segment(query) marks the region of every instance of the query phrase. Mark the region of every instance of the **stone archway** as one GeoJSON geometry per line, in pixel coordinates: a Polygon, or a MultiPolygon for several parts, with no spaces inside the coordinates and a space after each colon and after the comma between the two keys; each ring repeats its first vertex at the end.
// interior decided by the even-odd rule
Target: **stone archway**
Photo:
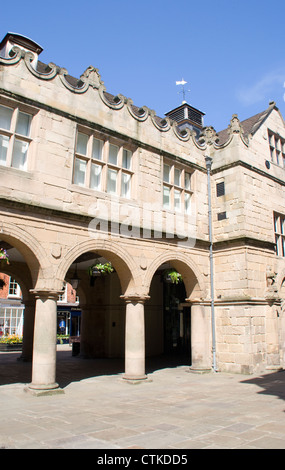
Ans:
{"type": "Polygon", "coordinates": [[[155,258],[147,270],[144,280],[144,288],[147,295],[154,275],[158,268],[165,263],[170,263],[172,267],[181,273],[185,285],[187,300],[200,300],[206,298],[206,289],[202,274],[191,258],[183,253],[178,253],[169,251],[162,254],[155,258]]]}
{"type": "MultiPolygon", "coordinates": [[[[50,274],[51,270],[47,258],[45,251],[35,238],[30,233],[14,224],[3,222],[1,227],[0,244],[6,244],[7,249],[11,256],[10,263],[5,270],[6,273],[13,276],[19,283],[23,289],[25,308],[22,360],[31,360],[33,354],[33,376],[35,368],[37,370],[37,354],[35,351],[34,334],[36,322],[35,318],[36,302],[35,298],[31,293],[40,287],[47,289],[49,286],[49,281],[52,277],[50,274]]],[[[38,362],[38,369],[42,368],[39,360],[38,362]]],[[[38,345],[42,341],[38,341],[38,345]]]]}
{"type": "Polygon", "coordinates": [[[111,242],[107,240],[106,241],[89,239],[71,248],[65,256],[59,266],[55,275],[55,278],[59,288],[66,277],[66,274],[69,268],[75,260],[85,253],[92,252],[102,256],[110,261],[118,274],[121,286],[122,295],[139,295],[141,283],[140,282],[140,273],[132,257],[117,243],[113,241],[111,242]]]}
{"type": "MultiPolygon", "coordinates": [[[[114,290],[117,299],[114,304],[114,297],[109,299],[109,314],[104,302],[91,302],[88,296],[88,288],[85,289],[86,305],[82,307],[81,352],[85,357],[98,357],[102,352],[102,343],[104,334],[102,322],[109,318],[108,336],[113,338],[113,344],[117,341],[121,343],[122,349],[122,354],[125,358],[125,377],[134,380],[145,378],[144,363],[144,348],[143,313],[145,296],[143,294],[141,275],[141,270],[136,264],[133,258],[123,246],[113,241],[89,239],[71,248],[65,256],[58,268],[56,276],[56,281],[59,286],[68,274],[69,267],[79,262],[82,256],[90,253],[111,263],[115,270],[115,275],[118,280],[119,286],[114,284],[114,290]]],[[[104,287],[102,283],[99,289],[102,298],[104,287]]],[[[112,275],[107,277],[109,284],[114,277],[112,275]]],[[[97,280],[95,286],[99,286],[101,280],[97,280]]],[[[106,351],[113,357],[114,351],[106,351]]],[[[81,278],[84,279],[84,272],[82,272],[81,278]]],[[[80,268],[77,273],[80,275],[80,268]]]]}
{"type": "MultiPolygon", "coordinates": [[[[168,252],[159,256],[153,261],[146,274],[144,287],[148,293],[155,275],[162,266],[170,266],[178,271],[182,276],[185,288],[185,299],[179,299],[179,305],[176,310],[180,309],[180,313],[177,316],[180,323],[176,328],[181,327],[180,333],[180,341],[187,341],[183,334],[183,328],[190,328],[190,340],[186,345],[190,347],[189,358],[191,357],[191,370],[196,371],[207,371],[211,369],[211,349],[210,345],[211,335],[211,324],[210,307],[209,302],[205,301],[206,295],[206,288],[202,274],[191,258],[183,253],[174,253],[168,252]],[[190,320],[186,323],[183,315],[190,315],[190,320]]],[[[175,343],[178,342],[174,337],[175,343]]]]}
{"type": "Polygon", "coordinates": [[[24,259],[27,266],[28,266],[32,281],[32,288],[36,288],[44,285],[47,286],[48,280],[53,277],[50,274],[50,265],[48,261],[47,255],[42,246],[30,233],[14,224],[5,222],[1,224],[0,242],[3,241],[7,243],[12,247],[16,248],[20,252],[24,259]]]}

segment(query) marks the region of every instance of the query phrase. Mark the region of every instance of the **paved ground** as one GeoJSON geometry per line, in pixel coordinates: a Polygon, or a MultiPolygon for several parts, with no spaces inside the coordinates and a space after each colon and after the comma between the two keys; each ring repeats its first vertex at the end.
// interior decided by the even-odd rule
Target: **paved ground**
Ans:
{"type": "Polygon", "coordinates": [[[5,449],[210,449],[285,449],[285,371],[259,376],[246,376],[217,373],[201,375],[190,373],[187,366],[167,367],[161,362],[149,362],[149,380],[143,383],[132,385],[122,380],[123,362],[110,360],[83,360],[78,357],[72,357],[69,347],[57,352],[57,379],[65,393],[51,396],[33,396],[23,391],[25,384],[31,381],[31,364],[18,361],[19,353],[0,353],[0,448],[5,449]]]}

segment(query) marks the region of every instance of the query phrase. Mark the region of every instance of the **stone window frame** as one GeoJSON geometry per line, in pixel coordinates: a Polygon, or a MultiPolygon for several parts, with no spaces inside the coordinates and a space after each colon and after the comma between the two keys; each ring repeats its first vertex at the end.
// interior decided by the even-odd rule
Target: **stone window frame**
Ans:
{"type": "Polygon", "coordinates": [[[274,231],[275,237],[276,251],[276,255],[281,257],[285,257],[285,215],[275,212],[274,213],[273,217],[274,223],[274,231]]]}
{"type": "Polygon", "coordinates": [[[272,162],[284,168],[285,168],[285,138],[283,138],[278,134],[268,129],[268,138],[270,153],[271,162],[272,162]]]}
{"type": "Polygon", "coordinates": [[[184,165],[170,160],[164,157],[162,167],[162,205],[164,210],[167,210],[188,215],[191,214],[191,205],[193,193],[193,171],[184,165]],[[166,204],[164,198],[166,191],[169,196],[169,204],[166,204]],[[169,178],[166,179],[165,166],[169,167],[169,178]],[[186,196],[190,197],[188,207],[186,207],[186,196]],[[186,175],[189,175],[189,185],[186,181],[186,175]]]}
{"type": "Polygon", "coordinates": [[[135,149],[120,140],[101,134],[98,132],[93,132],[89,129],[78,126],[76,130],[72,183],[80,187],[85,188],[121,197],[129,200],[133,198],[134,184],[133,185],[134,175],[134,169],[135,149]],[[76,167],[77,161],[84,162],[86,170],[85,169],[84,183],[79,183],[76,179],[76,167]],[[100,168],[100,185],[96,186],[92,185],[92,167],[100,168]],[[78,139],[79,135],[84,135],[86,139],[86,152],[83,153],[78,150],[78,139]],[[109,177],[111,173],[116,175],[116,187],[115,191],[111,191],[109,185],[110,181],[109,177]],[[123,190],[123,177],[128,176],[130,187],[127,195],[123,190]],[[99,147],[100,151],[100,158],[94,157],[94,143],[100,141],[99,147]],[[117,149],[117,162],[111,161],[111,149],[117,149]],[[130,167],[123,164],[130,158],[130,167]]]}
{"type": "Polygon", "coordinates": [[[31,107],[25,104],[4,99],[1,96],[0,102],[0,106],[10,109],[12,113],[10,127],[11,128],[7,129],[0,127],[0,136],[3,136],[9,139],[7,149],[7,153],[5,163],[6,164],[0,163],[0,167],[5,168],[11,168],[13,169],[28,172],[31,165],[31,148],[33,143],[34,125],[34,118],[38,111],[38,110],[31,107]],[[13,165],[13,153],[16,141],[27,144],[27,148],[25,162],[22,167],[16,166],[18,165],[13,165]],[[29,130],[29,134],[27,135],[17,132],[17,128],[18,118],[20,113],[25,114],[30,116],[29,130]]]}

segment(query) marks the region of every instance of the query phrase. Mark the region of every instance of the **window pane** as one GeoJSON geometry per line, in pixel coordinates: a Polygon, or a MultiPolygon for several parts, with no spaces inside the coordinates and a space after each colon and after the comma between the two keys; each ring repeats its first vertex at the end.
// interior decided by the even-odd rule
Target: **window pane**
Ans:
{"type": "Polygon", "coordinates": [[[122,173],[121,192],[121,196],[123,197],[130,198],[131,182],[131,176],[130,174],[122,173]]]}
{"type": "Polygon", "coordinates": [[[185,209],[185,213],[190,214],[191,210],[191,195],[189,193],[185,193],[184,196],[185,209]]]}
{"type": "Polygon", "coordinates": [[[163,181],[168,182],[169,184],[170,180],[170,166],[165,164],[164,163],[163,170],[163,181]]]}
{"type": "Polygon", "coordinates": [[[107,192],[111,194],[116,194],[117,180],[117,172],[116,170],[108,169],[107,186],[107,192]]]}
{"type": "Polygon", "coordinates": [[[102,169],[101,165],[93,164],[91,166],[91,172],[90,187],[93,189],[101,190],[101,177],[102,169]]]}
{"type": "Polygon", "coordinates": [[[85,178],[86,168],[87,162],[76,158],[75,160],[74,177],[74,183],[78,185],[83,186],[85,185],[85,178]]]}
{"type": "Polygon", "coordinates": [[[174,209],[176,210],[180,210],[181,208],[181,191],[177,190],[175,190],[174,193],[174,209]]]}
{"type": "Polygon", "coordinates": [[[280,236],[276,235],[275,235],[276,251],[277,256],[279,256],[281,254],[280,245],[280,236]]]}
{"type": "Polygon", "coordinates": [[[94,138],[93,141],[93,145],[92,158],[99,160],[102,160],[102,154],[103,142],[100,140],[94,138]]]}
{"type": "Polygon", "coordinates": [[[274,228],[276,233],[279,233],[279,216],[274,216],[274,228]]]}
{"type": "Polygon", "coordinates": [[[169,207],[170,209],[170,188],[166,186],[163,186],[163,207],[168,209],[169,207]]]}
{"type": "Polygon", "coordinates": [[[175,168],[174,175],[174,184],[177,186],[181,186],[181,170],[175,168]]]}
{"type": "Polygon", "coordinates": [[[280,217],[280,226],[281,234],[283,234],[284,236],[285,232],[285,217],[280,217]]]}
{"type": "Polygon", "coordinates": [[[25,113],[19,112],[17,122],[16,129],[16,133],[21,134],[19,135],[29,136],[30,132],[31,116],[31,115],[25,113]]]}
{"type": "Polygon", "coordinates": [[[87,153],[87,149],[88,137],[86,134],[78,133],[77,136],[77,144],[76,151],[81,154],[84,155],[88,154],[87,153]]]}
{"type": "Polygon", "coordinates": [[[118,147],[114,145],[110,144],[109,149],[109,163],[114,164],[112,165],[117,165],[118,149],[118,147]]]}
{"type": "Polygon", "coordinates": [[[11,122],[13,111],[12,109],[4,106],[0,106],[0,128],[8,130],[10,130],[11,122]]]}
{"type": "Polygon", "coordinates": [[[187,172],[185,172],[185,188],[186,190],[190,190],[191,188],[191,174],[187,172]]]}
{"type": "Polygon", "coordinates": [[[122,165],[124,169],[131,169],[131,161],[132,153],[129,151],[125,149],[123,149],[123,161],[122,165]]]}
{"type": "Polygon", "coordinates": [[[26,169],[27,153],[29,144],[26,142],[20,141],[22,140],[15,139],[14,144],[12,159],[12,167],[24,170],[26,169]]]}
{"type": "Polygon", "coordinates": [[[5,165],[6,163],[7,152],[9,143],[9,137],[2,135],[0,135],[0,163],[1,165],[5,165]]]}

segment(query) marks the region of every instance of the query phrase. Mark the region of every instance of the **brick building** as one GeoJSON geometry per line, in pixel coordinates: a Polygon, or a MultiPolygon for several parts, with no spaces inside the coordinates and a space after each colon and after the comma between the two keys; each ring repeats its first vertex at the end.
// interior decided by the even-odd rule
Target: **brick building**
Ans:
{"type": "Polygon", "coordinates": [[[22,36],[7,34],[1,43],[0,72],[0,246],[8,251],[10,262],[4,273],[15,278],[21,287],[25,307],[23,355],[29,357],[33,349],[33,372],[30,390],[57,389],[55,343],[57,327],[57,303],[65,282],[69,282],[79,297],[82,314],[80,337],[81,355],[88,357],[125,357],[125,380],[145,380],[145,357],[164,353],[184,355],[191,371],[216,370],[249,373],[275,370],[284,366],[285,214],[284,192],[285,178],[285,129],[283,119],[274,101],[262,112],[241,123],[234,114],[227,130],[218,133],[211,127],[203,127],[203,113],[186,103],[161,118],[148,108],[135,106],[130,98],[108,94],[97,68],[91,66],[78,78],[71,77],[66,70],[52,63],[44,65],[39,59],[42,48],[33,41],[22,36]],[[183,277],[181,283],[168,283],[170,268],[183,277]],[[101,275],[97,266],[113,266],[108,274],[101,275]]]}

